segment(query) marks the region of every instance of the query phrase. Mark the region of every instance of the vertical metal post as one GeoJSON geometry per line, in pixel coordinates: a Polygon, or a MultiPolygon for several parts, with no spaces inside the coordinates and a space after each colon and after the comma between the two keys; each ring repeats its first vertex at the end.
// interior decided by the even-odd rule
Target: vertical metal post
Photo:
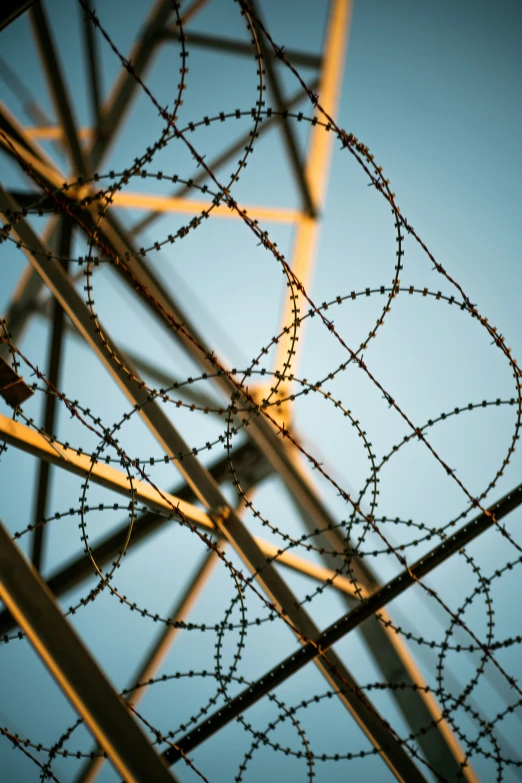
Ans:
{"type": "MultiPolygon", "coordinates": [[[[32,547],[32,561],[37,571],[41,569],[46,527],[40,524],[46,515],[50,485],[51,467],[50,463],[44,460],[40,460],[38,473],[36,501],[34,516],[35,529],[33,534],[32,547]]],[[[55,387],[59,386],[64,337],[65,314],[60,304],[55,300],[53,304],[53,310],[49,360],[47,376],[50,383],[55,387]]],[[[61,219],[58,250],[58,256],[62,259],[61,264],[67,272],[72,236],[72,222],[61,219]]],[[[49,390],[45,402],[44,427],[45,432],[52,436],[55,430],[56,410],[56,397],[49,390]]]]}

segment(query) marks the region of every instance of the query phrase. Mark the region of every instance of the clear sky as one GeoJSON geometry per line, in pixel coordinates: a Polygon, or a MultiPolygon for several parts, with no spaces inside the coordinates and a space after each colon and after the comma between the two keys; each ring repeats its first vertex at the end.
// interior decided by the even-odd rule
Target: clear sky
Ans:
{"type": "MultiPolygon", "coordinates": [[[[481,0],[355,0],[337,124],[369,147],[410,225],[518,358],[522,355],[520,315],[522,228],[520,132],[522,125],[522,4],[515,0],[486,3],[481,0]]],[[[447,298],[462,298],[408,235],[398,293],[385,320],[364,351],[364,363],[417,428],[447,415],[427,430],[428,440],[471,494],[492,502],[521,481],[518,451],[498,477],[517,423],[516,386],[509,363],[483,326],[447,298]]],[[[441,539],[425,536],[470,510],[467,497],[423,444],[411,439],[390,460],[383,460],[411,431],[363,371],[353,364],[323,387],[350,412],[356,427],[320,394],[301,395],[293,405],[292,432],[337,483],[368,512],[371,501],[371,451],[378,469],[378,530],[412,562],[441,539]]],[[[181,241],[147,257],[226,365],[243,370],[277,332],[286,286],[279,264],[240,221],[211,218],[181,241]]],[[[356,351],[380,318],[397,260],[393,214],[348,151],[335,141],[313,281],[307,291],[316,305],[342,299],[325,313],[349,347],[356,351]]],[[[480,666],[481,653],[447,652],[437,681],[440,645],[470,644],[436,602],[415,588],[389,608],[396,625],[415,636],[408,642],[428,682],[452,714],[463,745],[478,738],[483,724],[520,698],[493,664],[488,664],[466,702],[480,719],[454,703],[480,666]]],[[[236,585],[227,570],[220,566],[190,618],[196,624],[234,623],[222,642],[216,632],[183,631],[160,671],[182,677],[153,686],[143,700],[143,715],[163,732],[178,731],[217,691],[215,680],[184,677],[188,672],[232,667],[240,636],[236,585]]],[[[515,678],[521,676],[520,647],[502,643],[520,633],[520,567],[491,578],[521,552],[492,530],[467,549],[474,563],[458,555],[425,580],[485,643],[488,621],[482,579],[490,579],[496,660],[515,678]]],[[[190,32],[250,40],[236,2],[210,0],[189,25],[187,87],[178,120],[181,127],[221,112],[250,109],[256,101],[256,61],[190,47],[190,32]]],[[[47,748],[53,745],[76,717],[25,640],[2,646],[0,725],[47,748]]],[[[113,586],[139,606],[165,617],[205,550],[190,532],[172,526],[126,557],[113,586]]],[[[95,307],[105,328],[124,350],[135,351],[176,379],[197,378],[197,368],[118,281],[113,271],[104,267],[93,276],[95,307]]],[[[106,590],[71,620],[119,690],[128,686],[158,626],[149,618],[138,617],[106,590]]],[[[243,206],[299,208],[300,202],[280,133],[274,128],[260,138],[232,195],[243,206]]],[[[111,428],[130,408],[98,361],[74,336],[67,336],[61,389],[111,428]]],[[[91,125],[80,6],[72,0],[47,0],[46,6],[80,127],[91,125]]],[[[244,598],[249,625],[235,674],[253,680],[297,647],[295,639],[250,591],[244,598]]],[[[263,16],[276,42],[286,48],[321,52],[327,2],[262,0],[263,16]]],[[[315,755],[358,753],[371,747],[333,699],[325,698],[296,714],[315,755]]],[[[79,507],[82,481],[54,472],[48,511],[65,515],[49,525],[43,571],[46,576],[83,549],[76,517],[66,512],[79,507]]],[[[0,517],[12,532],[24,530],[32,520],[37,461],[11,448],[0,459],[0,517]]],[[[26,14],[0,34],[0,55],[54,124],[54,112],[26,14]]],[[[158,111],[142,91],[127,112],[126,124],[98,174],[126,168],[162,131],[158,111]]],[[[315,316],[301,326],[297,377],[313,385],[347,361],[348,353],[315,316]]],[[[253,737],[236,724],[192,755],[199,770],[215,783],[234,780],[253,737]]],[[[117,47],[127,55],[151,3],[109,0],[96,10],[117,47]]],[[[257,747],[242,780],[309,780],[306,761],[257,747]]],[[[290,536],[300,536],[300,521],[280,483],[272,478],[255,493],[254,504],[271,523],[290,536]]],[[[161,106],[172,105],[179,79],[179,45],[171,42],[161,48],[145,80],[161,106]]],[[[316,781],[393,779],[378,758],[315,762],[316,781]]],[[[200,127],[189,138],[206,162],[253,126],[251,116],[200,127]]],[[[171,417],[193,449],[220,437],[226,419],[172,407],[171,417]]],[[[5,312],[26,261],[11,242],[0,246],[0,313],[5,312]]],[[[133,459],[162,458],[161,449],[135,415],[120,432],[122,446],[133,459]]],[[[147,168],[186,179],[194,175],[194,163],[181,141],[173,139],[147,168]]],[[[0,778],[11,781],[39,780],[39,768],[0,737],[0,778]]],[[[381,681],[357,633],[337,646],[362,685],[381,681]]],[[[311,667],[275,693],[291,707],[327,689],[318,671],[311,667]]],[[[32,364],[46,370],[49,323],[35,315],[19,347],[32,364]]],[[[479,738],[484,753],[474,753],[470,760],[481,780],[520,780],[515,765],[495,766],[493,742],[479,738]]],[[[518,758],[521,707],[495,725],[502,758],[518,758]]],[[[100,443],[59,407],[57,438],[90,452],[100,443]]],[[[0,100],[26,125],[34,124],[24,111],[29,96],[9,76],[0,83],[0,100]]],[[[337,593],[329,590],[308,605],[322,628],[346,611],[337,593]]],[[[120,525],[127,511],[112,509],[86,515],[91,543],[120,525]]],[[[163,215],[138,239],[146,248],[174,233],[187,221],[183,215],[163,215]]],[[[352,509],[318,471],[312,475],[332,513],[346,521],[352,509]]],[[[104,96],[122,68],[114,53],[97,34],[104,96]]],[[[288,224],[259,221],[290,261],[293,230],[288,224]]],[[[382,540],[358,520],[350,533],[367,556],[382,549],[382,540]]],[[[408,732],[387,691],[368,692],[402,736],[408,732]]],[[[10,188],[28,187],[27,177],[4,155],[0,157],[0,178],[10,188]]],[[[302,737],[288,719],[273,731],[274,742],[303,751],[302,737]]],[[[260,732],[280,713],[266,699],[247,716],[260,732]]],[[[133,178],[129,192],[170,194],[172,182],[133,178]]],[[[401,564],[387,552],[369,561],[384,581],[398,572],[401,564]]],[[[51,768],[59,781],[73,781],[79,762],[59,756],[51,768]]],[[[155,483],[170,490],[177,478],[171,464],[149,468],[155,483]]],[[[88,733],[80,726],[63,746],[71,751],[91,749],[88,733]]],[[[316,588],[306,577],[283,572],[301,599],[316,588]]],[[[42,422],[44,395],[40,390],[24,408],[24,414],[42,422]]],[[[113,494],[90,485],[85,494],[90,505],[115,502],[113,494]]],[[[41,145],[68,178],[70,167],[63,154],[48,140],[41,145]]],[[[74,605],[96,583],[94,578],[63,598],[64,609],[74,605]]],[[[520,546],[521,512],[508,517],[505,528],[520,546]]],[[[286,97],[300,89],[295,77],[279,65],[286,97]]],[[[303,155],[309,140],[309,124],[294,122],[303,155]]],[[[141,211],[116,211],[128,228],[145,215],[141,211]]],[[[255,533],[278,541],[249,514],[244,519],[255,533]]],[[[107,763],[98,779],[107,783],[119,779],[107,763]]],[[[182,781],[197,780],[190,768],[175,766],[182,781]]],[[[220,443],[203,457],[207,464],[223,454],[220,443]]],[[[77,239],[71,258],[87,253],[84,241],[77,239]]],[[[299,108],[309,117],[313,108],[305,97],[299,108]]],[[[45,219],[31,217],[32,225],[43,231],[45,219]]],[[[212,392],[210,382],[200,381],[195,388],[212,392]]],[[[225,166],[217,172],[222,183],[231,171],[225,166]]],[[[273,350],[264,365],[273,370],[273,350]]],[[[1,398],[0,414],[11,415],[1,398]]],[[[301,69],[308,84],[313,70],[301,69]]],[[[30,552],[28,534],[20,545],[30,552]]]]}

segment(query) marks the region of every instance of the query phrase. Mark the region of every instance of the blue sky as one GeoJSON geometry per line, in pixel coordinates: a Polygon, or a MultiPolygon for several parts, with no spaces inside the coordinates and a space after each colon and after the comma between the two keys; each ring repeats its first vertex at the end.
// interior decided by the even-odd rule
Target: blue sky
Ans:
{"type": "MultiPolygon", "coordinates": [[[[390,183],[402,212],[432,252],[519,357],[522,351],[519,299],[522,288],[521,153],[522,6],[518,3],[359,0],[355,2],[337,123],[369,147],[390,183]]],[[[516,423],[515,386],[509,365],[484,328],[444,297],[459,296],[410,237],[406,237],[400,292],[382,327],[363,354],[367,366],[417,426],[453,412],[428,430],[429,440],[473,494],[481,494],[493,480],[508,450],[516,423]],[[453,410],[499,399],[503,403],[456,414],[453,410]],[[408,287],[442,294],[440,298],[407,292],[408,287]]],[[[214,219],[168,249],[150,256],[151,263],[228,365],[244,369],[279,329],[285,286],[279,265],[240,222],[214,219]]],[[[327,314],[354,351],[373,328],[385,302],[381,293],[363,294],[391,285],[396,261],[393,218],[388,205],[337,141],[322,218],[321,237],[310,295],[316,304],[342,298],[327,314]]],[[[382,521],[379,527],[393,545],[405,544],[409,562],[435,542],[411,545],[425,525],[439,528],[468,509],[467,498],[421,443],[409,441],[379,471],[378,518],[413,520],[414,527],[382,521]]],[[[0,724],[50,746],[74,720],[73,713],[25,640],[5,645],[0,724]]],[[[297,436],[343,488],[368,509],[369,491],[362,495],[372,462],[355,427],[329,401],[312,394],[295,401],[293,423],[297,436]]],[[[204,548],[188,532],[169,529],[126,558],[115,586],[140,606],[165,615],[204,548]]],[[[122,347],[139,352],[178,378],[196,377],[196,367],[106,269],[94,275],[96,307],[103,324],[122,347]]],[[[118,688],[126,687],[157,626],[137,617],[106,592],[73,617],[74,624],[118,688]]],[[[186,98],[180,112],[180,126],[217,112],[251,108],[256,98],[256,62],[189,48],[186,98]]],[[[409,429],[360,369],[352,365],[326,386],[365,431],[378,465],[409,429]]],[[[233,194],[240,204],[297,208],[300,202],[279,134],[273,130],[260,140],[233,194]]],[[[128,404],[89,350],[68,336],[61,389],[111,426],[128,410],[128,404]]],[[[47,5],[80,126],[90,124],[79,8],[73,1],[51,0],[47,5]]],[[[278,44],[320,52],[327,3],[265,1],[262,12],[278,44]]],[[[458,555],[425,581],[485,640],[487,618],[483,593],[466,603],[480,581],[470,565],[458,555]]],[[[154,686],[143,701],[145,717],[166,731],[187,720],[213,692],[214,683],[182,679],[154,686]]],[[[254,679],[296,647],[290,632],[267,620],[267,609],[251,595],[246,600],[249,618],[262,617],[261,629],[250,626],[238,673],[254,679]]],[[[9,448],[0,473],[0,516],[13,533],[31,522],[35,460],[9,448]]],[[[301,712],[315,753],[358,753],[369,745],[331,699],[301,712]]],[[[1,54],[52,118],[53,110],[25,15],[0,34],[1,54]]],[[[126,126],[99,174],[125,167],[160,134],[161,121],[145,95],[140,94],[128,112],[126,126]]],[[[298,376],[313,384],[346,361],[346,353],[315,317],[302,326],[298,376]]],[[[232,726],[193,755],[197,766],[213,781],[233,780],[251,739],[241,727],[232,726]]],[[[399,627],[440,644],[451,626],[446,615],[415,588],[389,608],[399,627]]],[[[214,668],[216,634],[184,632],[161,670],[168,674],[214,668]]],[[[520,612],[518,568],[491,583],[497,641],[517,634],[520,612]]],[[[109,1],[98,9],[101,21],[125,54],[137,33],[149,3],[109,1]]],[[[249,39],[235,2],[211,0],[190,25],[193,31],[249,39]]],[[[236,590],[228,572],[218,569],[191,620],[212,625],[224,618],[236,590]]],[[[255,504],[272,523],[296,535],[300,522],[279,483],[271,479],[255,494],[255,504]]],[[[179,55],[177,44],[163,46],[145,80],[162,105],[172,101],[178,81],[179,55]]],[[[468,548],[478,569],[487,579],[519,553],[492,530],[468,548]]],[[[44,575],[81,548],[76,518],[67,516],[50,526],[44,575]]],[[[305,779],[306,764],[258,749],[244,779],[305,779]]],[[[383,764],[371,756],[354,761],[316,763],[317,781],[342,779],[348,774],[376,781],[392,779],[383,764]]],[[[249,117],[199,129],[189,138],[206,160],[252,126],[249,117]]],[[[491,664],[471,695],[490,718],[516,698],[491,664]]],[[[226,422],[179,408],[172,417],[192,448],[220,435],[226,422]]],[[[471,680],[481,656],[449,652],[444,661],[443,687],[455,696],[471,680]]],[[[26,261],[11,244],[0,247],[0,309],[3,313],[26,261]]],[[[380,676],[355,633],[338,646],[361,683],[374,683],[380,676]]],[[[122,443],[133,457],[162,456],[151,436],[134,416],[122,432],[122,443]]],[[[179,141],[173,141],[149,167],[187,178],[193,174],[193,162],[179,141]]],[[[310,669],[276,692],[291,705],[326,689],[317,672],[310,669]]],[[[37,316],[19,346],[35,365],[45,368],[48,324],[37,316]]],[[[11,780],[37,779],[38,769],[5,741],[0,742],[0,764],[11,780]]],[[[80,480],[54,474],[49,512],[78,507],[80,480]]],[[[85,450],[95,448],[95,439],[60,410],[57,436],[85,450]]],[[[314,598],[309,610],[322,627],[346,610],[336,594],[314,598]]],[[[89,536],[93,541],[121,523],[126,512],[112,510],[88,516],[89,536]]],[[[520,481],[520,460],[516,452],[485,500],[490,503],[520,481]]],[[[144,244],[163,239],[182,225],[183,216],[166,214],[145,233],[144,244]]],[[[429,684],[437,688],[435,651],[409,641],[429,684]]],[[[318,476],[319,489],[333,513],[347,520],[350,510],[332,487],[318,476]]],[[[121,68],[113,53],[99,40],[105,92],[121,68]]],[[[269,222],[264,226],[287,258],[291,250],[292,228],[269,222]]],[[[401,733],[405,727],[386,691],[369,694],[401,733]]],[[[521,676],[518,646],[498,649],[497,660],[515,677],[521,676]]],[[[371,560],[384,581],[400,568],[394,555],[382,554],[371,560]]],[[[517,745],[520,728],[517,713],[501,722],[502,741],[517,745]]],[[[25,178],[3,155],[0,162],[2,182],[20,187],[25,178]]],[[[492,761],[479,753],[471,762],[482,780],[494,780],[497,772],[492,761]]],[[[141,179],[130,184],[130,191],[169,193],[169,183],[141,179]]],[[[266,700],[251,712],[261,731],[277,712],[266,700]]],[[[473,740],[481,728],[461,709],[454,714],[458,726],[473,740]]],[[[60,781],[74,780],[75,763],[60,757],[53,768],[60,781]]],[[[19,99],[0,83],[0,99],[26,123],[19,99]]],[[[154,468],[153,480],[169,488],[177,479],[170,465],[154,468]]],[[[380,548],[383,541],[355,526],[364,552],[380,548]]],[[[80,727],[69,741],[69,749],[90,749],[88,734],[80,727]]],[[[238,636],[231,634],[222,650],[224,666],[231,666],[238,636]]],[[[301,597],[312,588],[307,578],[291,574],[288,581],[301,597]]],[[[299,745],[296,731],[285,723],[279,731],[278,742],[299,745]]],[[[89,485],[89,503],[113,502],[110,493],[89,485]]],[[[40,420],[43,395],[38,392],[23,411],[40,420]]],[[[520,542],[518,510],[507,519],[507,530],[520,542]]],[[[284,92],[290,96],[299,86],[292,75],[283,71],[284,92]]],[[[308,139],[308,125],[295,123],[303,151],[308,139]]],[[[128,227],[142,214],[121,210],[118,214],[128,227]]],[[[66,173],[67,163],[48,142],[44,146],[66,173]]],[[[85,594],[86,587],[64,598],[65,609],[85,594]]],[[[196,779],[190,769],[175,768],[183,782],[196,779]]],[[[118,780],[107,764],[99,781],[118,780]]],[[[506,766],[503,780],[516,781],[516,768],[506,766]]],[[[256,519],[247,519],[254,532],[268,535],[256,519]]],[[[451,638],[465,645],[463,632],[451,631],[451,638]]],[[[79,240],[73,253],[86,253],[79,240]]]]}

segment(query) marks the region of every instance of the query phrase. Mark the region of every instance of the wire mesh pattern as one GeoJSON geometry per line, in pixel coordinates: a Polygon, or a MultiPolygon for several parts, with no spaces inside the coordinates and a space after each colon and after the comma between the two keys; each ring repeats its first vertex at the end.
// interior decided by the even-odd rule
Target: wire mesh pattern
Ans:
{"type": "MultiPolygon", "coordinates": [[[[179,78],[170,107],[162,105],[134,62],[121,53],[110,30],[86,0],[78,0],[87,25],[146,96],[151,117],[162,119],[162,133],[124,168],[105,171],[78,141],[70,146],[77,172],[65,180],[50,162],[36,158],[4,123],[0,131],[3,148],[25,176],[31,192],[4,195],[1,237],[5,258],[21,254],[37,260],[43,280],[51,266],[65,288],[49,287],[70,318],[69,290],[80,292],[83,323],[90,324],[90,344],[130,399],[115,417],[91,402],[88,388],[81,399],[71,399],[39,356],[26,349],[6,318],[2,323],[1,343],[7,347],[11,368],[34,396],[7,409],[23,433],[32,432],[55,451],[54,463],[81,476],[80,496],[74,508],[55,507],[16,531],[13,540],[21,543],[58,525],[77,524],[81,556],[46,581],[56,597],[83,586],[62,608],[69,619],[92,608],[101,619],[109,599],[140,618],[147,639],[157,633],[156,651],[180,634],[197,650],[194,666],[165,671],[150,662],[120,695],[165,761],[188,779],[223,780],[194,753],[204,741],[236,720],[243,742],[229,746],[237,782],[251,779],[270,752],[289,780],[327,780],[339,766],[363,771],[371,757],[382,755],[399,779],[409,779],[396,768],[409,758],[420,780],[473,780],[476,760],[488,764],[488,780],[503,780],[522,766],[520,755],[507,739],[519,728],[522,691],[515,676],[521,628],[495,622],[498,584],[519,578],[522,548],[502,518],[520,502],[518,488],[497,503],[493,492],[510,467],[522,421],[521,370],[506,341],[403,215],[385,173],[365,144],[337,124],[285,51],[247,0],[237,0],[227,12],[240,15],[248,33],[257,82],[251,105],[188,120],[182,108],[186,93],[199,87],[190,81],[190,35],[185,32],[185,8],[170,4],[179,55],[179,78]],[[385,203],[393,238],[386,280],[316,302],[262,221],[234,195],[239,181],[248,177],[249,156],[262,154],[264,130],[268,122],[334,138],[338,154],[360,171],[376,202],[385,203]],[[203,338],[146,283],[141,266],[182,248],[217,214],[234,213],[255,248],[282,270],[290,320],[239,368],[225,365],[217,345],[203,338]],[[492,351],[511,380],[510,393],[489,399],[455,400],[453,406],[420,422],[381,376],[371,352],[397,311],[413,303],[440,324],[449,316],[473,326],[489,363],[492,351]],[[169,338],[188,346],[199,369],[192,375],[151,384],[108,334],[104,271],[114,269],[120,287],[132,292],[169,338]],[[114,217],[126,192],[158,183],[202,205],[190,220],[164,236],[159,230],[150,241],[121,240],[114,217]],[[145,539],[175,526],[197,567],[170,611],[171,592],[152,605],[141,584],[151,566],[145,539]],[[396,516],[381,487],[404,468],[428,457],[438,483],[416,489],[421,494],[448,492],[454,513],[444,519],[396,516]],[[358,682],[342,643],[369,626],[392,645],[409,646],[427,675],[389,677],[376,663],[376,679],[358,682]],[[462,425],[480,429],[485,415],[502,415],[504,449],[482,486],[450,458],[462,425]],[[306,498],[296,499],[300,529],[288,521],[287,507],[265,502],[260,483],[278,475],[281,463],[295,477],[310,473],[336,512],[306,512],[306,498]],[[217,133],[239,121],[249,123],[248,140],[227,177],[220,176],[198,146],[199,132],[217,133]],[[357,452],[359,484],[353,485],[307,434],[300,411],[325,420],[334,444],[341,439],[357,452]],[[267,74],[275,61],[308,98],[308,110],[278,109],[265,101],[267,74]],[[398,436],[393,445],[375,447],[373,419],[361,417],[349,394],[352,378],[363,378],[378,422],[392,416],[398,436]],[[425,743],[443,730],[455,738],[457,764],[452,776],[437,766],[425,743]],[[387,604],[410,590],[427,603],[438,622],[411,622],[387,604]],[[192,179],[157,167],[156,158],[172,148],[182,148],[197,172],[192,179]],[[322,355],[314,378],[302,376],[296,358],[308,351],[304,330],[319,336],[322,355]],[[186,607],[213,571],[223,591],[192,619],[186,607]],[[52,417],[43,422],[32,414],[38,401],[67,413],[75,439],[65,443],[52,417]],[[354,729],[326,742],[324,724],[337,721],[341,705],[358,717],[367,737],[354,729]],[[403,284],[410,247],[432,272],[433,286],[403,284]],[[489,568],[470,543],[488,528],[500,542],[495,566],[489,568]],[[345,313],[367,307],[372,323],[356,345],[345,326],[345,313]],[[130,451],[128,433],[144,422],[157,438],[153,453],[130,451]],[[454,598],[435,578],[449,556],[459,561],[459,589],[454,598]],[[55,220],[54,236],[42,246],[27,227],[42,215],[55,220]],[[151,717],[139,701],[148,689],[159,705],[174,701],[167,720],[151,717]],[[192,421],[197,422],[189,441],[166,434],[162,421],[192,421]],[[430,718],[412,727],[404,717],[412,698],[428,705],[430,718]],[[185,480],[166,490],[163,475],[174,466],[185,480]],[[310,580],[277,593],[282,574],[292,585],[297,573],[310,580]],[[255,658],[264,633],[273,648],[261,662],[255,658]],[[319,684],[308,673],[315,660],[326,680],[319,684]],[[72,229],[82,239],[83,256],[71,246],[72,229]],[[113,494],[99,499],[99,483],[113,494]],[[487,703],[486,688],[494,688],[496,697],[487,703]],[[379,743],[374,724],[388,739],[379,743]],[[206,484],[198,485],[198,463],[206,484]],[[310,634],[312,616],[320,632],[310,634]],[[125,578],[128,567],[139,577],[125,578]],[[99,530],[112,531],[100,541],[99,530]]],[[[72,780],[93,780],[102,765],[106,752],[90,745],[80,717],[49,744],[2,726],[3,739],[34,762],[34,779],[63,781],[54,762],[67,759],[72,780]]],[[[28,643],[6,609],[0,616],[0,636],[7,645],[28,643]]],[[[3,444],[4,465],[16,447],[3,444]]],[[[39,307],[52,320],[51,300],[39,307]]],[[[416,383],[415,366],[407,383],[416,383]]],[[[0,390],[8,406],[7,385],[0,390]]]]}

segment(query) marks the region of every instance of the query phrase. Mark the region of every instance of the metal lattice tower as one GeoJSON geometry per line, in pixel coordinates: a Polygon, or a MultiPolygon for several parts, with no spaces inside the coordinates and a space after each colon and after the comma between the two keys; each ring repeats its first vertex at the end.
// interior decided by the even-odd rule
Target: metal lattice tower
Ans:
{"type": "MultiPolygon", "coordinates": [[[[84,743],[72,778],[78,783],[93,781],[108,761],[125,781],[195,779],[199,769],[194,753],[239,718],[256,751],[263,745],[288,756],[274,726],[287,720],[304,742],[296,757],[306,760],[309,778],[326,779],[298,726],[295,703],[321,701],[315,692],[285,703],[279,688],[316,666],[333,709],[364,750],[347,752],[347,760],[380,757],[382,779],[476,781],[472,745],[494,730],[469,694],[442,704],[387,605],[412,588],[426,591],[451,627],[467,635],[469,649],[480,655],[477,678],[489,667],[511,692],[502,709],[513,712],[520,706],[518,686],[489,636],[479,637],[430,585],[429,576],[522,503],[521,486],[496,501],[473,495],[431,444],[429,428],[415,426],[378,379],[368,375],[385,404],[406,421],[405,443],[417,438],[464,495],[467,509],[439,533],[419,527],[424,547],[405,559],[402,546],[393,546],[376,510],[380,468],[393,453],[378,463],[366,432],[344,402],[327,388],[328,376],[308,381],[299,375],[312,318],[345,352],[341,364],[370,373],[363,354],[400,293],[404,236],[417,238],[367,147],[336,124],[350,28],[352,0],[333,0],[325,10],[322,55],[283,47],[272,33],[261,2],[242,0],[230,6],[245,32],[242,38],[191,29],[211,2],[153,2],[130,53],[122,53],[88,0],[80,0],[91,124],[81,127],[57,39],[55,16],[41,2],[8,3],[2,12],[3,35],[28,18],[54,112],[53,121],[5,61],[2,76],[16,93],[32,123],[4,104],[0,108],[0,148],[16,174],[0,190],[4,255],[27,259],[3,321],[0,374],[0,440],[9,447],[2,460],[22,451],[37,465],[31,520],[19,519],[16,539],[0,528],[0,636],[11,645],[31,643],[97,744],[84,743]],[[212,222],[243,227],[254,247],[282,267],[282,305],[276,335],[239,369],[226,363],[205,314],[165,282],[169,274],[156,259],[181,250],[212,222]],[[369,184],[391,207],[397,249],[392,282],[317,305],[309,295],[327,193],[333,144],[361,163],[369,184]],[[212,678],[216,690],[173,735],[144,719],[139,701],[165,675],[163,666],[179,637],[190,637],[197,660],[206,634],[214,634],[216,668],[194,679],[212,678]],[[373,469],[362,493],[351,495],[308,442],[300,420],[294,425],[293,402],[316,393],[351,425],[373,469]],[[147,644],[141,658],[128,649],[133,671],[123,700],[75,626],[76,614],[93,610],[103,625],[105,596],[141,618],[147,644]],[[191,88],[189,51],[219,52],[234,68],[251,67],[256,80],[254,104],[195,119],[184,114],[183,103],[191,88]],[[159,536],[174,530],[186,552],[177,566],[163,614],[133,601],[118,585],[128,567],[138,585],[154,567],[146,554],[159,536]],[[246,203],[237,192],[264,145],[277,131],[281,154],[274,165],[272,140],[265,166],[286,166],[293,176],[298,207],[246,203]],[[370,334],[355,351],[346,344],[331,312],[334,306],[372,294],[386,302],[370,334]],[[148,104],[152,129],[138,154],[112,159],[137,96],[148,104]],[[50,528],[61,519],[78,520],[81,547],[48,570],[50,528]],[[190,618],[199,599],[212,610],[209,582],[224,573],[234,586],[230,607],[208,626],[190,618]],[[168,45],[181,57],[170,85],[174,100],[165,108],[147,74],[168,45]],[[91,387],[73,399],[62,382],[73,345],[78,375],[87,352],[98,368],[91,387]],[[378,678],[374,691],[360,682],[342,641],[357,635],[378,678]],[[266,652],[266,666],[249,651],[248,634],[276,625],[285,641],[266,652]],[[255,495],[270,481],[278,481],[282,511],[275,522],[258,509],[255,495]],[[101,47],[122,60],[111,90],[103,92],[101,47]],[[250,708],[269,703],[279,714],[264,732],[250,726],[250,708]],[[373,535],[396,569],[390,579],[365,548],[365,537],[373,535]],[[49,345],[45,356],[24,342],[35,320],[49,345]],[[265,226],[293,230],[286,258],[265,226]],[[129,321],[121,330],[109,303],[123,296],[129,321]],[[197,139],[210,126],[217,148],[203,155],[197,139]],[[324,483],[346,506],[346,522],[325,498],[324,483]],[[330,597],[334,620],[322,623],[314,606],[330,597]],[[61,491],[81,494],[74,508],[54,507],[61,491]],[[164,158],[173,143],[191,176],[176,173],[176,160],[164,158]],[[468,736],[454,714],[462,706],[474,728],[468,736]],[[146,341],[161,340],[166,362],[160,364],[146,341]],[[125,339],[134,307],[141,337],[125,339]],[[166,369],[170,350],[182,369],[177,376],[166,369]],[[229,630],[237,646],[226,666],[229,630]],[[240,134],[228,130],[238,119],[249,128],[240,134]],[[30,562],[22,556],[18,541],[24,535],[30,562]],[[112,515],[108,529],[98,521],[108,510],[112,515]],[[297,76],[290,98],[285,78],[297,76]],[[164,220],[179,221],[163,235],[164,220]],[[286,528],[287,502],[295,518],[286,528]],[[389,704],[379,698],[379,686],[389,694],[389,704]],[[193,430],[184,416],[193,413],[193,430]]],[[[520,422],[520,372],[502,337],[461,290],[445,293],[412,288],[408,293],[454,303],[483,326],[516,378],[513,398],[501,401],[516,411],[515,432],[498,476],[512,456],[520,422]]],[[[74,743],[76,723],[58,738],[39,765],[51,776],[53,759],[74,743]]],[[[6,726],[4,736],[29,754],[42,753],[34,744],[6,726]]],[[[242,296],[240,275],[232,270],[230,289],[242,296]]],[[[219,330],[220,309],[234,303],[218,302],[213,316],[219,330]]],[[[453,280],[422,245],[438,272],[453,280]]],[[[237,780],[252,759],[247,752],[237,780]]],[[[196,676],[189,665],[180,677],[196,676]]]]}

